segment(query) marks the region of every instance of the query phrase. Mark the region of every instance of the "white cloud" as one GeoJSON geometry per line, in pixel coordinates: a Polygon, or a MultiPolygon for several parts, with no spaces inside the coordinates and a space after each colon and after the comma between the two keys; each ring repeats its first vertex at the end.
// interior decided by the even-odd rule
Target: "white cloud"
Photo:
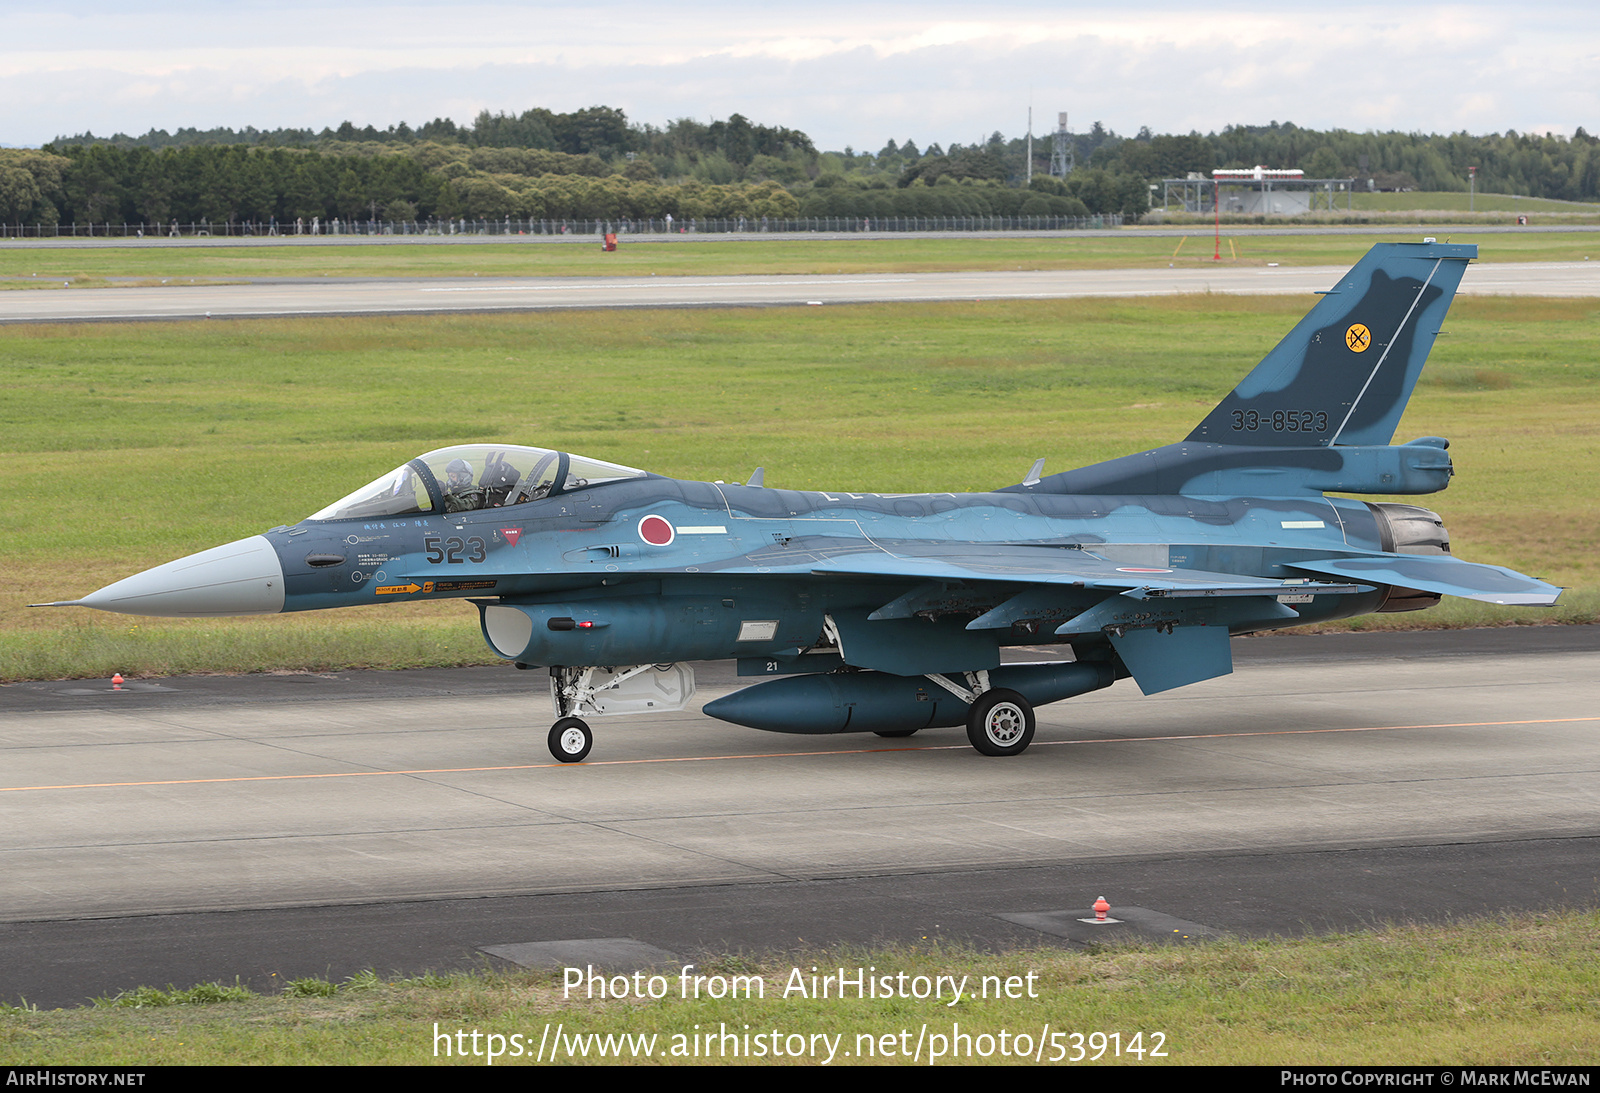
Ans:
{"type": "Polygon", "coordinates": [[[1600,91],[1592,76],[1600,50],[1600,9],[1559,0],[1512,9],[1483,2],[1402,7],[1371,4],[1286,14],[1281,5],[1239,0],[1200,12],[1192,6],[1160,2],[1131,17],[1088,3],[1001,0],[974,19],[971,5],[936,0],[916,6],[827,0],[798,12],[707,0],[687,5],[469,3],[461,7],[334,0],[318,7],[188,0],[122,5],[68,1],[58,8],[8,15],[8,49],[0,55],[0,93],[9,105],[0,142],[35,143],[72,132],[142,132],[153,127],[384,125],[447,115],[465,123],[481,109],[517,111],[539,104],[559,111],[606,103],[646,123],[741,112],[759,122],[801,128],[826,147],[876,147],[887,139],[967,143],[993,130],[1020,133],[1031,97],[1038,120],[1068,109],[1077,129],[1098,118],[1122,132],[1212,130],[1228,124],[1291,120],[1305,126],[1475,132],[1600,126],[1600,91]]]}

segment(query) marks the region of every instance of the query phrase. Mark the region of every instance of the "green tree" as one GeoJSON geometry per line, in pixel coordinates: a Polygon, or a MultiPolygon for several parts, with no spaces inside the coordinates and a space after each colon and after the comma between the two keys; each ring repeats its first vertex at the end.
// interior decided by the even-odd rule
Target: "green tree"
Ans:
{"type": "Polygon", "coordinates": [[[1306,176],[1312,178],[1341,178],[1350,177],[1336,152],[1331,147],[1323,146],[1312,153],[1304,168],[1306,176]]]}
{"type": "Polygon", "coordinates": [[[28,218],[40,201],[42,194],[32,173],[21,167],[0,163],[0,222],[20,223],[28,218]]]}

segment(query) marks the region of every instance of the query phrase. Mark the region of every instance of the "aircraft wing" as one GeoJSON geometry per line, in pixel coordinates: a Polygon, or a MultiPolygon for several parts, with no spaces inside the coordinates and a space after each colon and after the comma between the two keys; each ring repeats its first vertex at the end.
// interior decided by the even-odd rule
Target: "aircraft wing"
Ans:
{"type": "MultiPolygon", "coordinates": [[[[1298,613],[1283,601],[1309,601],[1313,595],[1348,595],[1372,589],[1362,583],[1293,582],[1246,575],[1123,563],[1080,550],[1005,544],[919,544],[891,553],[858,553],[813,564],[811,572],[821,575],[910,577],[928,580],[996,581],[1027,586],[966,625],[967,632],[1005,628],[1018,618],[1044,619],[1055,636],[1105,632],[1143,692],[1151,694],[1232,672],[1229,632],[1295,619],[1298,613]],[[1062,598],[1070,588],[1092,593],[1086,598],[1062,598]]],[[[907,634],[885,632],[880,648],[867,647],[891,673],[914,674],[896,661],[907,634]]],[[[916,591],[867,615],[865,621],[902,617],[915,612],[916,591]]],[[[840,636],[858,655],[870,633],[835,616],[840,636]]]]}
{"type": "MultiPolygon", "coordinates": [[[[977,580],[1101,589],[1140,598],[1153,597],[1183,598],[1275,595],[1295,592],[1337,594],[1365,591],[1376,585],[1390,585],[1508,605],[1550,605],[1563,589],[1502,567],[1465,562],[1448,555],[1380,554],[1296,560],[1283,564],[1308,576],[1342,583],[1301,585],[1250,575],[1136,564],[1097,557],[1090,549],[1003,543],[965,543],[916,540],[910,541],[861,543],[851,552],[825,555],[814,550],[801,550],[805,570],[818,575],[898,577],[931,580],[977,580]]],[[[783,558],[784,551],[766,550],[742,560],[751,564],[727,568],[794,572],[801,568],[801,558],[783,558]]]]}
{"type": "Polygon", "coordinates": [[[1502,567],[1461,561],[1449,555],[1385,555],[1317,559],[1285,563],[1296,569],[1311,574],[1403,587],[1504,605],[1552,605],[1563,589],[1502,567]]]}
{"type": "Polygon", "coordinates": [[[1350,584],[1291,584],[1267,578],[1168,567],[1133,565],[1098,558],[1081,550],[1001,544],[947,544],[917,543],[918,552],[862,553],[831,559],[810,569],[817,575],[883,576],[940,580],[983,580],[1076,587],[1137,594],[1136,598],[1150,597],[1256,596],[1298,592],[1350,593],[1366,588],[1350,584]]]}

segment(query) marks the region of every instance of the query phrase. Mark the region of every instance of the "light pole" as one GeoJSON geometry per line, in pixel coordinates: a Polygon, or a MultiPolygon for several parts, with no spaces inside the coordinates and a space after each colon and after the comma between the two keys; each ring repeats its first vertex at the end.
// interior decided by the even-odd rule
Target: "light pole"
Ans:
{"type": "Polygon", "coordinates": [[[1469,212],[1474,211],[1475,203],[1475,180],[1476,166],[1469,166],[1469,212]]]}
{"type": "Polygon", "coordinates": [[[1215,242],[1214,251],[1214,261],[1220,261],[1220,200],[1218,183],[1215,170],[1213,172],[1214,214],[1215,242]]]}

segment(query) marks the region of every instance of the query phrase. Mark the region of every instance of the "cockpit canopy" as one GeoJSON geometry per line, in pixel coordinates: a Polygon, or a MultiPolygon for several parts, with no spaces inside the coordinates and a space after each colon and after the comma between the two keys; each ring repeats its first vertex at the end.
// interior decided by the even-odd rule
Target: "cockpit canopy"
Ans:
{"type": "Polygon", "coordinates": [[[568,453],[529,447],[479,444],[442,448],[412,460],[307,518],[313,520],[364,519],[506,507],[605,483],[648,476],[644,471],[568,453]]]}

